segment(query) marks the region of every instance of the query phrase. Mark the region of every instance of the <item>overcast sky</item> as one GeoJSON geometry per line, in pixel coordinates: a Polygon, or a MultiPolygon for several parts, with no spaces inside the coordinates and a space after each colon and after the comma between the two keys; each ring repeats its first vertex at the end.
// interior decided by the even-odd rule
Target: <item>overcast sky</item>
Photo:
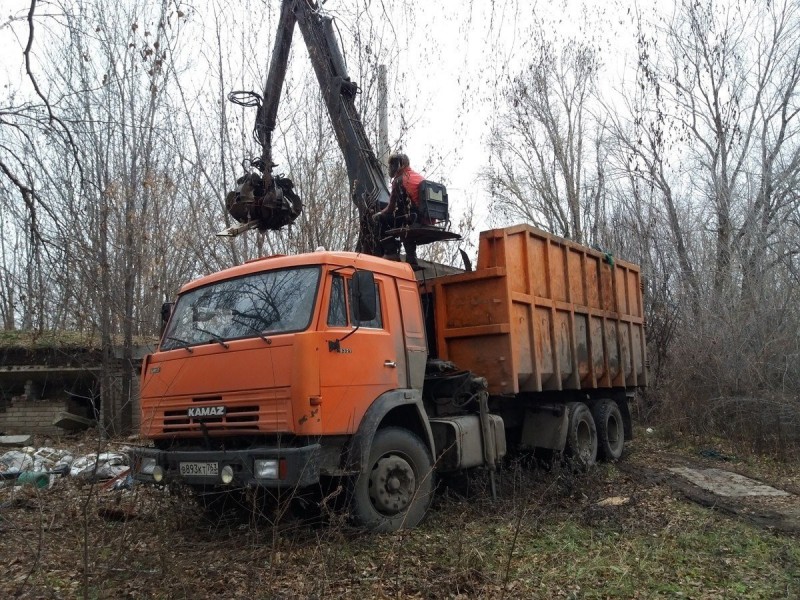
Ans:
{"type": "Polygon", "coordinates": [[[412,160],[437,154],[432,147],[438,147],[445,160],[440,164],[435,160],[434,173],[426,173],[431,178],[442,177],[449,182],[450,199],[456,210],[474,196],[476,213],[483,214],[489,198],[475,177],[488,162],[487,138],[497,113],[503,109],[501,94],[504,83],[524,68],[531,56],[530,33],[537,19],[545,22],[545,29],[551,28],[554,45],[565,44],[572,37],[591,37],[602,50],[606,73],[601,82],[609,93],[618,85],[625,73],[634,44],[633,33],[626,10],[607,2],[585,2],[568,0],[555,3],[511,0],[421,2],[417,17],[424,25],[404,50],[410,65],[410,75],[420,84],[415,109],[419,114],[418,126],[409,132],[406,145],[412,160]],[[430,37],[433,31],[438,43],[435,49],[421,41],[430,37]]]}
{"type": "MultiPolygon", "coordinates": [[[[488,161],[486,142],[495,116],[502,108],[501,92],[504,82],[523,68],[530,56],[530,30],[537,19],[545,22],[545,29],[552,29],[554,44],[563,44],[576,35],[592,39],[602,49],[607,71],[602,84],[610,90],[620,81],[633,46],[633,33],[625,4],[571,0],[544,2],[520,0],[406,0],[402,2],[373,2],[371,9],[377,20],[390,16],[386,32],[396,46],[396,56],[388,66],[391,80],[398,84],[390,89],[390,105],[405,104],[406,118],[412,125],[404,135],[403,148],[410,156],[413,165],[430,178],[447,181],[455,216],[472,200],[477,213],[483,216],[489,197],[475,178],[488,161]]],[[[30,3],[25,0],[3,0],[3,26],[0,30],[0,75],[7,90],[30,89],[23,76],[21,54],[28,32],[24,19],[30,3]],[[8,16],[24,17],[13,28],[7,25],[8,16]]],[[[340,10],[349,0],[328,0],[324,7],[337,17],[340,32],[346,37],[351,25],[345,12],[340,10]]],[[[187,3],[197,11],[196,25],[207,21],[208,4],[200,0],[187,3]]],[[[401,117],[396,110],[389,113],[390,139],[397,139],[401,117]]],[[[42,2],[37,9],[41,14],[54,8],[42,2]]],[[[263,64],[266,70],[270,49],[266,49],[263,64]]],[[[37,43],[43,42],[45,32],[40,30],[37,43]]],[[[295,34],[295,42],[303,43],[301,36],[295,34]]],[[[292,67],[312,69],[309,64],[292,67]]]]}

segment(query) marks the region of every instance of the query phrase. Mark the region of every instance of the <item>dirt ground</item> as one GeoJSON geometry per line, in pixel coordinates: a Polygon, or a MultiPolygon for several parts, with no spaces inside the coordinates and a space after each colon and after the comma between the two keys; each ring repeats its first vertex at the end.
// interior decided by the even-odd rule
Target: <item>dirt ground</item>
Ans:
{"type": "MultiPolygon", "coordinates": [[[[37,598],[339,598],[362,597],[391,598],[789,598],[800,597],[800,471],[797,464],[775,463],[764,457],[739,458],[721,443],[712,447],[692,442],[678,444],[644,433],[628,445],[624,459],[616,464],[600,464],[588,474],[576,475],[560,469],[535,469],[527,459],[513,462],[499,475],[500,498],[492,500],[483,474],[441,482],[429,518],[416,530],[373,536],[349,528],[342,513],[310,521],[290,510],[277,516],[271,509],[257,518],[226,514],[220,518],[201,511],[189,494],[144,486],[114,491],[109,484],[80,478],[57,479],[51,488],[0,487],[0,555],[5,568],[0,576],[0,597],[37,598]],[[697,486],[681,474],[684,467],[735,472],[789,493],[781,496],[723,496],[697,486]]],[[[86,438],[59,442],[78,453],[96,450],[96,442],[86,438]]]]}

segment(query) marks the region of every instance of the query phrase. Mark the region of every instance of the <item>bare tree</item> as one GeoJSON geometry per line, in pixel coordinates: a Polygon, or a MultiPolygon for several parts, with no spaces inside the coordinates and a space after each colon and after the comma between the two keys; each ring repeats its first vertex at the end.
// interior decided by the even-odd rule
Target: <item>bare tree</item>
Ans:
{"type": "Polygon", "coordinates": [[[670,21],[649,40],[640,35],[640,68],[656,102],[657,110],[645,116],[640,133],[645,141],[636,152],[645,159],[650,180],[661,188],[669,208],[671,191],[682,177],[675,168],[664,170],[665,151],[675,157],[679,152],[686,161],[682,176],[692,198],[708,201],[713,221],[714,290],[717,295],[728,292],[735,279],[746,285],[763,269],[777,223],[796,200],[790,190],[800,167],[797,154],[797,105],[795,99],[800,71],[800,24],[797,3],[721,3],[712,1],[683,3],[670,21]],[[656,51],[655,43],[663,36],[665,52],[656,51]],[[733,275],[737,261],[744,279],[733,275]]]}
{"type": "Polygon", "coordinates": [[[494,205],[507,219],[529,222],[579,242],[588,241],[589,233],[594,230],[604,188],[602,128],[590,112],[590,102],[596,90],[596,78],[601,64],[595,47],[584,41],[572,40],[559,48],[544,34],[544,26],[539,24],[532,39],[532,61],[523,71],[509,82],[504,92],[505,110],[491,134],[489,141],[494,167],[485,174],[486,183],[495,198],[494,205]]]}
{"type": "Polygon", "coordinates": [[[797,93],[800,70],[800,11],[795,2],[753,3],[708,1],[683,3],[667,18],[653,22],[641,17],[638,26],[638,87],[627,91],[627,110],[617,112],[608,124],[616,146],[613,158],[615,202],[644,212],[654,225],[641,221],[635,230],[646,239],[645,262],[651,272],[649,320],[662,335],[649,334],[658,344],[658,360],[669,367],[661,370],[666,409],[670,417],[695,432],[707,428],[750,437],[755,444],[772,438],[782,414],[800,411],[796,403],[800,371],[785,357],[797,355],[798,321],[790,308],[799,290],[793,271],[797,255],[797,230],[793,220],[798,210],[796,188],[800,155],[797,93]]]}
{"type": "MultiPolygon", "coordinates": [[[[51,198],[49,206],[59,205],[59,210],[50,223],[50,243],[61,251],[69,278],[55,275],[65,297],[78,299],[75,312],[95,316],[88,322],[98,331],[103,350],[104,366],[101,384],[106,428],[128,430],[131,424],[130,403],[122,401],[120,413],[111,401],[111,376],[114,345],[123,347],[122,397],[127,399],[131,390],[133,337],[141,333],[140,310],[143,297],[142,265],[149,246],[145,243],[152,216],[152,197],[163,193],[169,186],[158,186],[170,158],[159,144],[159,122],[163,117],[167,76],[163,60],[174,44],[178,18],[166,2],[149,10],[123,2],[101,11],[97,5],[62,5],[63,39],[51,39],[45,52],[50,97],[56,98],[63,121],[70,127],[70,141],[79,139],[77,160],[87,167],[80,178],[71,178],[47,168],[41,170],[39,188],[51,198]]],[[[49,147],[54,154],[64,147],[52,142],[39,145],[39,157],[49,147]]]]}

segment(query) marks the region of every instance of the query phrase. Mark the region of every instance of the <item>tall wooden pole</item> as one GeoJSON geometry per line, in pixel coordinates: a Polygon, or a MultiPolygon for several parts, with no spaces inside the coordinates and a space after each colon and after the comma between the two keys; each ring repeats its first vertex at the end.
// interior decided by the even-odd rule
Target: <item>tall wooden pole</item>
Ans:
{"type": "Polygon", "coordinates": [[[378,68],[378,103],[379,125],[378,156],[383,168],[384,174],[388,176],[388,160],[390,151],[388,137],[388,97],[387,74],[386,65],[381,64],[378,68]]]}

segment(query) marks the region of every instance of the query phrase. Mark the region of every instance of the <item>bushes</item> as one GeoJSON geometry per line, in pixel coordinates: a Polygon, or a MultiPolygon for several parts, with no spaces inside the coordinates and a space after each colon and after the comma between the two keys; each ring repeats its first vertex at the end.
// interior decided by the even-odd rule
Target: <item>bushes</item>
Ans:
{"type": "Polygon", "coordinates": [[[674,334],[658,370],[658,376],[648,400],[653,409],[652,417],[665,427],[689,434],[723,436],[753,451],[788,457],[800,447],[800,315],[797,311],[792,289],[781,295],[779,287],[764,287],[757,298],[746,301],[735,297],[713,303],[702,303],[696,313],[678,316],[674,334]]]}

